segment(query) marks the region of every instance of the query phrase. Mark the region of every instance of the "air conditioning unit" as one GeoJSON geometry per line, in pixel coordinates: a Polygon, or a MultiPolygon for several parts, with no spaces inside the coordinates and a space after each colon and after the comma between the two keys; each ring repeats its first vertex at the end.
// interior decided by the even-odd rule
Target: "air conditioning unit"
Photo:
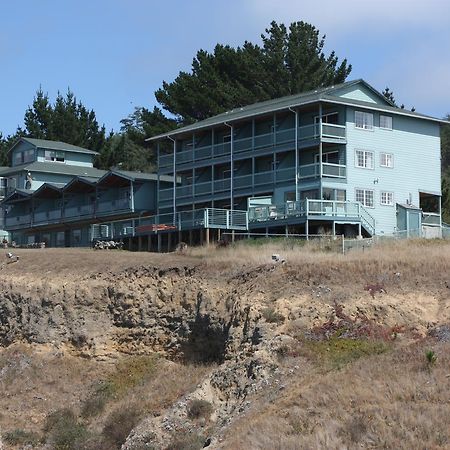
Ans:
{"type": "Polygon", "coordinates": [[[132,227],[124,227],[122,230],[122,235],[128,235],[133,234],[134,228],[132,227]]]}
{"type": "Polygon", "coordinates": [[[107,225],[100,225],[100,237],[104,238],[108,238],[110,234],[109,231],[109,226],[107,225]]]}

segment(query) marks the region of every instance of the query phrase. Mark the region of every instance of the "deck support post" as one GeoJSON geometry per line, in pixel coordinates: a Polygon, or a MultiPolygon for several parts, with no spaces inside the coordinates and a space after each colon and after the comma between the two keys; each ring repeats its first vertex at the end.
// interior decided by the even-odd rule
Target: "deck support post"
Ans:
{"type": "Polygon", "coordinates": [[[235,230],[232,230],[232,243],[236,242],[235,241],[235,230]]]}
{"type": "Polygon", "coordinates": [[[265,233],[267,239],[269,236],[269,231],[268,227],[265,228],[265,233]]]}
{"type": "Polygon", "coordinates": [[[361,222],[359,222],[358,225],[358,238],[361,239],[362,239],[362,231],[361,222]]]}
{"type": "Polygon", "coordinates": [[[138,250],[139,252],[142,251],[142,236],[138,236],[138,250]]]}
{"type": "Polygon", "coordinates": [[[205,229],[206,239],[206,245],[209,246],[210,242],[210,229],[208,228],[205,229]]]}
{"type": "Polygon", "coordinates": [[[203,246],[203,240],[204,242],[203,235],[203,229],[200,228],[199,232],[200,234],[200,245],[203,246]]]}
{"type": "Polygon", "coordinates": [[[305,227],[306,240],[309,240],[309,220],[306,220],[305,227]]]}
{"type": "Polygon", "coordinates": [[[336,235],[336,224],[334,220],[332,223],[332,234],[334,238],[336,235]]]}
{"type": "Polygon", "coordinates": [[[161,253],[162,249],[162,237],[160,233],[158,233],[157,236],[157,249],[158,253],[161,253]]]}
{"type": "Polygon", "coordinates": [[[193,229],[189,230],[189,244],[190,248],[192,246],[193,238],[193,230],[191,230],[193,229]]]}
{"type": "Polygon", "coordinates": [[[172,233],[170,232],[168,233],[167,234],[167,252],[170,252],[171,250],[171,241],[172,233]]]}
{"type": "Polygon", "coordinates": [[[152,235],[150,234],[148,234],[147,247],[147,251],[150,252],[152,248],[152,235]]]}
{"type": "Polygon", "coordinates": [[[285,234],[287,238],[289,234],[288,225],[285,225],[285,234]]]}

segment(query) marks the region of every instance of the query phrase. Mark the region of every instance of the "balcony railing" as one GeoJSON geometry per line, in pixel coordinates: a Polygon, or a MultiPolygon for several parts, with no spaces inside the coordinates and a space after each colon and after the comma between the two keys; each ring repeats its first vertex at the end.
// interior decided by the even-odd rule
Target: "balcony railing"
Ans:
{"type": "Polygon", "coordinates": [[[6,217],[5,220],[5,225],[8,227],[22,226],[26,226],[30,225],[31,221],[31,217],[29,213],[25,215],[19,215],[11,217],[6,217]]]}
{"type": "Polygon", "coordinates": [[[370,214],[359,202],[323,200],[305,199],[306,200],[295,202],[293,201],[278,205],[273,204],[269,205],[264,205],[249,207],[248,216],[249,223],[264,222],[287,219],[295,217],[313,218],[322,217],[330,219],[344,219],[361,222],[372,236],[375,232],[375,220],[370,214]]]}
{"type": "Polygon", "coordinates": [[[441,217],[439,213],[435,213],[423,212],[422,217],[422,225],[439,226],[441,225],[441,217]]]}
{"type": "MultiPolygon", "coordinates": [[[[233,153],[236,155],[243,152],[295,142],[295,128],[284,130],[280,130],[275,133],[270,133],[237,139],[233,140],[233,153]]],[[[176,165],[180,164],[226,156],[231,154],[231,142],[211,144],[187,150],[177,151],[176,156],[176,165]]],[[[318,139],[321,134],[323,139],[330,139],[345,142],[346,136],[346,127],[342,125],[328,124],[322,123],[322,133],[320,133],[320,124],[313,124],[298,127],[298,139],[299,143],[306,141],[318,139]]],[[[173,166],[173,153],[159,156],[159,168],[165,168],[173,166]]]]}
{"type": "MultiPolygon", "coordinates": [[[[251,174],[236,176],[233,179],[233,190],[250,188],[274,183],[295,182],[295,166],[282,169],[278,169],[274,171],[258,172],[251,174]]],[[[177,187],[177,198],[187,198],[199,195],[213,194],[228,191],[231,187],[231,182],[230,178],[204,182],[177,187]]],[[[346,178],[346,165],[327,163],[322,163],[322,171],[324,177],[339,178],[346,178]]],[[[319,163],[299,166],[299,180],[320,177],[320,167],[319,163]]],[[[173,188],[159,190],[159,201],[166,202],[173,199],[173,188]]]]}

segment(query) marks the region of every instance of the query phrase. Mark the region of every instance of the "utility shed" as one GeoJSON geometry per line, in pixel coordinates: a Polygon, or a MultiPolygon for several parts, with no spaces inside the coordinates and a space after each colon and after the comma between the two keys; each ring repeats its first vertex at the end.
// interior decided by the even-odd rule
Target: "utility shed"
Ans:
{"type": "Polygon", "coordinates": [[[414,205],[410,204],[397,204],[397,228],[399,232],[404,232],[408,237],[416,236],[414,235],[420,236],[422,223],[422,210],[418,207],[414,205]]]}

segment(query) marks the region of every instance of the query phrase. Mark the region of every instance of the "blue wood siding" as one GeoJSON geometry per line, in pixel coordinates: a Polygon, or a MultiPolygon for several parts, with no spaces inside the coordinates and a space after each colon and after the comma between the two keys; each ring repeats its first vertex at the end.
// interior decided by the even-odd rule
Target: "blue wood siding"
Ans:
{"type": "Polygon", "coordinates": [[[357,188],[374,190],[374,208],[369,210],[376,220],[376,234],[391,233],[395,231],[397,224],[395,203],[411,203],[419,207],[419,191],[425,191],[441,195],[440,160],[440,131],[438,123],[415,118],[393,115],[393,130],[379,129],[379,113],[374,112],[374,127],[372,131],[357,129],[354,122],[355,109],[348,107],[347,112],[347,200],[356,201],[355,192],[357,188]],[[356,149],[372,151],[374,155],[374,169],[356,168],[355,154],[356,149]],[[384,152],[393,154],[393,168],[380,167],[380,155],[384,152]],[[394,192],[394,206],[385,206],[380,204],[382,191],[394,192]]]}

